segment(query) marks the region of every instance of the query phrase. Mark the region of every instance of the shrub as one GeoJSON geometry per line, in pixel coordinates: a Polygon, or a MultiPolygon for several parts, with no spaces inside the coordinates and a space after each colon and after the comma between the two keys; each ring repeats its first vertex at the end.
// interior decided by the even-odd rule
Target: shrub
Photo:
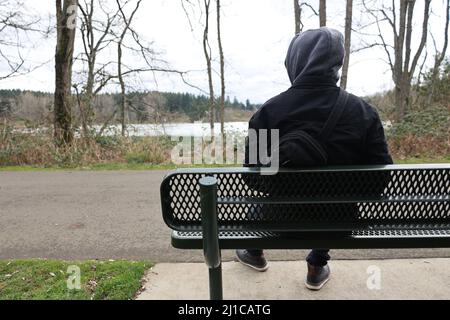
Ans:
{"type": "Polygon", "coordinates": [[[0,166],[17,166],[26,165],[46,167],[52,166],[63,167],[75,167],[86,166],[102,162],[137,163],[162,164],[169,162],[171,143],[167,138],[146,137],[142,138],[131,138],[118,136],[104,137],[98,137],[90,139],[76,138],[70,146],[57,147],[53,141],[53,136],[51,130],[35,130],[31,128],[28,133],[25,129],[15,130],[11,125],[0,124],[0,166]]]}
{"type": "Polygon", "coordinates": [[[450,154],[450,111],[447,107],[439,106],[435,106],[424,110],[413,112],[407,115],[403,121],[398,123],[394,123],[392,127],[387,131],[390,149],[395,157],[401,159],[409,157],[424,157],[429,158],[447,156],[450,154]]]}

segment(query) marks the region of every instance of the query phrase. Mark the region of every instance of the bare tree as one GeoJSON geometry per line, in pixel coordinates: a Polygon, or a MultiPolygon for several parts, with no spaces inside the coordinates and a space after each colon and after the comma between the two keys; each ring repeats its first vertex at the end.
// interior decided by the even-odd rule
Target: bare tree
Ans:
{"type": "Polygon", "coordinates": [[[210,4],[210,0],[204,0],[203,5],[204,3],[205,24],[203,32],[203,49],[207,67],[208,83],[209,87],[210,105],[210,124],[211,134],[212,140],[214,137],[215,115],[215,98],[213,82],[212,71],[212,55],[210,46],[209,41],[209,26],[210,4]]]}
{"type": "Polygon", "coordinates": [[[156,82],[156,73],[168,73],[178,75],[185,84],[197,89],[197,87],[189,83],[185,78],[189,71],[181,71],[170,67],[166,61],[160,58],[160,54],[156,52],[152,49],[152,43],[148,43],[144,41],[136,30],[133,28],[132,23],[140,7],[142,0],[116,0],[116,2],[120,19],[112,32],[114,36],[114,41],[117,45],[117,73],[113,74],[105,75],[101,81],[100,85],[112,80],[118,80],[121,94],[120,108],[120,118],[122,129],[122,135],[126,135],[126,126],[128,109],[133,107],[127,99],[127,92],[126,77],[135,76],[136,78],[139,74],[152,72],[156,82]],[[126,53],[130,53],[134,58],[132,63],[126,64],[126,53]],[[127,15],[125,8],[134,2],[134,6],[129,10],[127,15]]]}
{"type": "Polygon", "coordinates": [[[302,30],[302,24],[301,20],[302,14],[302,10],[299,0],[294,0],[294,7],[295,25],[295,34],[297,34],[301,32],[302,30]]]}
{"type": "MultiPolygon", "coordinates": [[[[220,108],[220,115],[222,142],[225,143],[225,131],[224,125],[225,115],[225,96],[226,92],[225,75],[225,63],[223,46],[221,34],[221,15],[220,11],[221,9],[220,0],[216,0],[217,8],[217,28],[218,42],[220,61],[220,71],[221,85],[220,108]]],[[[225,154],[225,144],[223,149],[225,154]]]]}
{"type": "Polygon", "coordinates": [[[111,13],[104,11],[104,0],[83,0],[79,5],[81,24],[79,28],[83,45],[83,51],[79,58],[87,68],[81,72],[86,78],[83,85],[81,93],[78,92],[78,87],[76,87],[77,93],[81,95],[78,99],[82,126],[84,135],[89,136],[89,128],[95,116],[94,105],[94,100],[97,95],[108,83],[111,79],[110,74],[105,71],[106,67],[110,62],[104,64],[98,65],[98,57],[100,53],[112,43],[114,39],[111,30],[116,20],[118,11],[111,13]],[[103,19],[94,18],[97,6],[101,8],[104,15],[103,19]]]}
{"type": "Polygon", "coordinates": [[[64,4],[61,0],[56,0],[57,39],[55,59],[55,83],[54,106],[54,133],[57,144],[69,144],[73,141],[72,122],[72,97],[71,93],[72,81],[72,73],[74,46],[76,30],[77,6],[79,1],[75,0],[64,0],[64,4]]]}
{"type": "Polygon", "coordinates": [[[435,49],[435,59],[432,71],[430,83],[430,87],[427,100],[427,103],[430,104],[434,95],[435,91],[436,83],[438,79],[441,66],[446,56],[448,45],[448,36],[450,20],[450,0],[447,0],[446,7],[446,19],[444,33],[444,41],[442,49],[439,51],[436,44],[434,37],[433,36],[433,41],[435,49]]]}
{"type": "Polygon", "coordinates": [[[122,136],[125,136],[126,132],[126,121],[127,105],[126,88],[124,79],[123,66],[123,44],[126,34],[130,30],[130,26],[134,17],[140,6],[142,0],[137,1],[134,9],[131,14],[127,17],[123,9],[123,5],[120,0],[116,0],[117,5],[124,23],[124,27],[119,37],[117,44],[117,53],[118,77],[120,85],[121,91],[121,114],[122,136]]]}
{"type": "Polygon", "coordinates": [[[400,0],[397,8],[395,0],[390,7],[383,4],[381,8],[373,8],[373,3],[367,5],[368,0],[363,0],[363,4],[368,13],[374,18],[374,22],[378,30],[378,38],[381,40],[366,47],[381,46],[386,54],[390,68],[392,72],[395,89],[395,99],[396,113],[395,118],[398,122],[403,119],[407,113],[411,103],[410,101],[412,80],[415,74],[418,63],[426,45],[428,33],[428,25],[430,14],[430,6],[431,0],[424,0],[424,8],[420,41],[417,49],[413,55],[412,50],[413,24],[414,11],[416,0],[400,0]],[[387,22],[392,30],[393,38],[393,45],[388,42],[385,35],[382,31],[382,22],[387,22]]]}
{"type": "Polygon", "coordinates": [[[347,0],[346,7],[345,30],[345,45],[344,43],[345,50],[345,54],[341,80],[341,88],[345,90],[347,88],[348,78],[348,73],[350,61],[351,47],[352,26],[353,8],[353,0],[347,0]]]}
{"type": "Polygon", "coordinates": [[[320,0],[319,5],[319,11],[320,27],[322,27],[326,26],[327,22],[327,7],[326,0],[320,0]]]}
{"type": "Polygon", "coordinates": [[[310,4],[306,1],[298,0],[294,0],[294,6],[295,26],[295,34],[302,32],[304,27],[303,20],[304,7],[309,8],[312,12],[314,16],[319,16],[319,14],[315,8],[310,4]]]}
{"type": "Polygon", "coordinates": [[[0,74],[0,80],[16,76],[25,74],[32,71],[39,66],[31,66],[23,55],[23,50],[25,46],[20,39],[30,33],[35,33],[47,36],[51,30],[40,25],[40,17],[29,14],[22,0],[0,0],[0,65],[4,66],[4,74],[0,74]]]}

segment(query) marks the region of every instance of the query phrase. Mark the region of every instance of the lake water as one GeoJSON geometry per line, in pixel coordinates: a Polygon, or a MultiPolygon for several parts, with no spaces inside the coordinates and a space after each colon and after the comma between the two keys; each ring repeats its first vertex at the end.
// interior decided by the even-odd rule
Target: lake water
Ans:
{"type": "MultiPolygon", "coordinates": [[[[133,124],[127,125],[128,136],[146,137],[144,136],[155,136],[186,137],[204,137],[210,135],[210,127],[209,123],[169,123],[165,124],[133,124]]],[[[229,122],[225,124],[225,132],[228,134],[232,134],[236,136],[246,136],[248,133],[248,122],[229,122]]],[[[108,127],[108,129],[104,131],[103,135],[108,136],[121,135],[121,125],[113,125],[108,127]]],[[[24,129],[16,130],[24,133],[37,133],[35,132],[50,130],[47,128],[42,128],[38,129],[24,129]]],[[[215,135],[220,136],[220,123],[215,123],[215,135]]],[[[389,122],[382,123],[387,131],[393,124],[389,122]]],[[[94,126],[94,128],[97,132],[101,130],[101,126],[94,126]]]]}
{"type": "MultiPolygon", "coordinates": [[[[165,135],[175,137],[200,137],[209,136],[210,132],[210,127],[209,123],[169,123],[164,125],[148,124],[136,124],[127,126],[128,134],[130,136],[137,136],[141,137],[148,136],[163,136],[165,135]]],[[[229,122],[225,124],[225,133],[232,134],[240,136],[248,134],[248,122],[229,122]]],[[[121,130],[120,125],[109,126],[109,129],[104,132],[104,135],[112,136],[113,135],[120,134],[121,130]]],[[[220,136],[220,123],[215,123],[215,135],[220,136]]],[[[387,130],[393,125],[389,122],[383,123],[386,130],[387,130]]],[[[100,126],[95,126],[96,131],[100,131],[100,126]]]]}
{"type": "MultiPolygon", "coordinates": [[[[210,134],[210,127],[209,123],[169,123],[164,125],[148,124],[142,124],[128,125],[127,128],[129,136],[137,136],[141,137],[146,136],[162,136],[164,135],[176,137],[202,137],[210,134]]],[[[247,135],[248,130],[248,122],[230,122],[225,124],[225,132],[227,133],[247,135]]],[[[121,128],[120,125],[114,125],[105,130],[104,135],[114,135],[121,132],[121,128]]],[[[215,123],[215,134],[220,136],[220,129],[221,131],[220,123],[215,123]]],[[[100,131],[100,126],[96,126],[95,129],[100,131]]]]}

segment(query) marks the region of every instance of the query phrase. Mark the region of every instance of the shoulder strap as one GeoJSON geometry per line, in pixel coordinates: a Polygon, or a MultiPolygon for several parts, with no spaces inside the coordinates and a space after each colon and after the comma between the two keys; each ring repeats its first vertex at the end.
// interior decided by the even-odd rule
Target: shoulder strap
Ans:
{"type": "Polygon", "coordinates": [[[345,91],[341,89],[338,90],[340,90],[339,95],[336,102],[326,123],[320,134],[320,137],[325,141],[329,138],[332,132],[333,131],[342,115],[348,100],[349,96],[349,94],[345,91]]]}

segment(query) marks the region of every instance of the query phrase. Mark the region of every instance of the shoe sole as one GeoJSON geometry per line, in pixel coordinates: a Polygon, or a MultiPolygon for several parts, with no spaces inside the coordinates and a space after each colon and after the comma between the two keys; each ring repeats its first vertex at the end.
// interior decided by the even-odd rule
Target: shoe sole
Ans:
{"type": "Polygon", "coordinates": [[[312,291],[318,291],[322,289],[328,282],[330,279],[330,277],[329,277],[320,284],[318,285],[313,285],[306,282],[305,283],[306,288],[312,291]]]}
{"type": "Polygon", "coordinates": [[[268,270],[269,268],[269,267],[267,264],[265,267],[261,268],[255,267],[255,266],[250,264],[243,261],[237,256],[236,257],[238,261],[239,262],[244,265],[250,268],[259,272],[264,272],[268,270]]]}

